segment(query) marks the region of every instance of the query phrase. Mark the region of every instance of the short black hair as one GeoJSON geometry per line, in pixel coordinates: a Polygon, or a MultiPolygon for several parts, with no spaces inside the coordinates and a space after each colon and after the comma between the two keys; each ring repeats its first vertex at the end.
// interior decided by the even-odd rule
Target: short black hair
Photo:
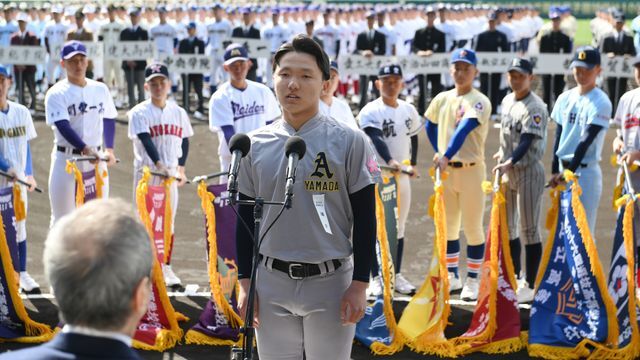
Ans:
{"type": "Polygon", "coordinates": [[[330,63],[327,55],[319,44],[307,35],[299,34],[294,37],[291,41],[281,45],[275,54],[272,66],[273,73],[279,64],[281,58],[288,53],[293,52],[305,53],[314,57],[325,81],[330,79],[330,63]]]}

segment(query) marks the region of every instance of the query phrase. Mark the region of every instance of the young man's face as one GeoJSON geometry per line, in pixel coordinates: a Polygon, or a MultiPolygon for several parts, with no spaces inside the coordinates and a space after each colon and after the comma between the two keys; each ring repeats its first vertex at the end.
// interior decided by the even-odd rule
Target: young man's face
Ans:
{"type": "Polygon", "coordinates": [[[81,54],[77,54],[69,59],[61,61],[63,67],[67,72],[68,76],[75,78],[83,78],[86,76],[86,72],[88,64],[88,60],[86,56],[81,54]]]}
{"type": "Polygon", "coordinates": [[[241,81],[245,80],[248,72],[251,67],[252,62],[249,60],[239,60],[227,65],[223,65],[224,70],[229,74],[232,80],[237,81],[241,81]]]}
{"type": "Polygon", "coordinates": [[[3,100],[7,99],[7,97],[9,90],[11,86],[11,78],[0,75],[0,99],[4,99],[3,100]]]}
{"type": "Polygon", "coordinates": [[[462,61],[458,61],[451,65],[450,69],[450,73],[454,81],[456,86],[471,86],[478,72],[476,67],[473,65],[462,61]]]}
{"type": "Polygon", "coordinates": [[[332,69],[331,68],[330,73],[329,86],[327,90],[327,93],[332,95],[333,94],[334,94],[338,87],[340,81],[338,72],[336,70],[332,69]]]}
{"type": "Polygon", "coordinates": [[[597,65],[591,69],[584,67],[574,67],[573,72],[574,78],[578,84],[578,85],[583,86],[595,86],[597,78],[601,71],[601,66],[597,65]]]}
{"type": "Polygon", "coordinates": [[[404,82],[402,76],[396,75],[390,75],[379,78],[376,82],[376,86],[380,92],[383,97],[388,98],[397,99],[399,95],[404,87],[404,82]]]}
{"type": "Polygon", "coordinates": [[[310,54],[292,51],[281,57],[277,66],[274,72],[274,87],[277,98],[284,111],[293,115],[307,112],[310,108],[318,106],[320,96],[323,91],[328,91],[329,82],[323,80],[322,73],[314,57],[310,54]]]}
{"type": "Polygon", "coordinates": [[[145,83],[145,89],[149,92],[152,99],[157,100],[165,100],[169,94],[170,88],[170,80],[163,76],[156,76],[150,80],[145,83]]]}
{"type": "Polygon", "coordinates": [[[638,65],[634,66],[634,75],[636,83],[640,86],[640,64],[636,64],[638,65]]]}
{"type": "Polygon", "coordinates": [[[514,92],[521,92],[526,91],[530,89],[531,83],[533,76],[531,75],[522,73],[518,71],[512,70],[507,73],[507,78],[509,85],[514,92]]]}

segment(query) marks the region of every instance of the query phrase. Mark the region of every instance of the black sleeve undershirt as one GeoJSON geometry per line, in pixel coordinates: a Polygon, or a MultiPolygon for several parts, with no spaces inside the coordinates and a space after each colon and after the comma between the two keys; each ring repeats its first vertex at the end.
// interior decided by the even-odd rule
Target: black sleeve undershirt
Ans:
{"type": "Polygon", "coordinates": [[[140,140],[144,147],[148,155],[154,164],[156,164],[159,160],[159,155],[157,149],[153,143],[151,137],[150,133],[144,132],[146,133],[141,133],[137,134],[138,139],[140,140]]]}
{"type": "Polygon", "coordinates": [[[387,164],[392,158],[388,148],[386,144],[383,139],[383,135],[382,130],[375,128],[371,127],[367,127],[363,129],[363,130],[371,139],[374,146],[379,155],[380,155],[387,164]]]}
{"type": "Polygon", "coordinates": [[[179,158],[178,163],[179,166],[185,166],[187,159],[189,151],[189,140],[188,138],[184,138],[183,137],[181,146],[182,152],[182,156],[179,158]]]}
{"type": "Polygon", "coordinates": [[[354,269],[352,279],[363,282],[369,282],[369,275],[372,261],[375,257],[376,222],[371,220],[375,218],[375,184],[371,184],[349,196],[354,218],[353,233],[353,251],[354,269]]]}
{"type": "Polygon", "coordinates": [[[599,133],[600,131],[604,129],[601,125],[589,124],[579,143],[574,152],[574,155],[569,165],[568,169],[573,172],[579,167],[587,151],[599,133]]]}
{"type": "Polygon", "coordinates": [[[415,166],[417,165],[418,147],[418,135],[414,135],[410,137],[411,143],[411,157],[410,162],[411,166],[415,166]]]}
{"type": "Polygon", "coordinates": [[[558,174],[559,172],[559,159],[556,153],[558,149],[561,137],[562,131],[562,126],[559,124],[557,124],[553,149],[553,153],[552,168],[551,170],[552,174],[558,174]]]}
{"type": "Polygon", "coordinates": [[[511,164],[514,165],[524,157],[533,142],[535,135],[530,133],[525,133],[520,136],[520,140],[518,146],[514,150],[511,156],[511,164]]]}

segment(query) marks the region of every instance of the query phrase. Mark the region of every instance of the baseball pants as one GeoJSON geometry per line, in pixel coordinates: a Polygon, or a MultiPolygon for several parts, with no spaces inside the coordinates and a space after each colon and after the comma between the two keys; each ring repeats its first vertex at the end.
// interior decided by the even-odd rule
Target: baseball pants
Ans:
{"type": "Polygon", "coordinates": [[[110,89],[114,84],[119,94],[124,88],[123,84],[124,80],[124,76],[123,71],[121,67],[122,62],[120,60],[108,59],[104,61],[104,70],[103,79],[105,83],[110,89]]]}
{"type": "Polygon", "coordinates": [[[222,83],[228,80],[228,74],[224,71],[223,66],[224,62],[222,58],[218,56],[212,55],[213,60],[213,64],[210,75],[209,84],[211,86],[217,86],[222,83]]]}
{"type": "Polygon", "coordinates": [[[461,168],[456,168],[448,167],[449,177],[443,182],[444,188],[443,194],[445,205],[445,210],[447,222],[447,240],[455,240],[460,238],[460,230],[462,226],[468,245],[479,245],[484,243],[483,217],[485,206],[485,196],[481,185],[485,178],[486,166],[484,162],[479,162],[472,166],[461,168]]]}
{"type": "Polygon", "coordinates": [[[400,239],[405,237],[405,230],[406,224],[408,217],[411,204],[411,191],[410,176],[406,174],[399,174],[396,178],[398,189],[398,209],[397,234],[397,238],[400,239]]]}
{"type": "Polygon", "coordinates": [[[516,167],[509,171],[507,175],[505,198],[506,198],[506,210],[509,233],[509,239],[521,238],[525,245],[536,244],[541,242],[539,227],[539,223],[542,199],[544,191],[544,169],[542,163],[538,161],[525,167],[516,167]]]}
{"type": "MultiPolygon", "coordinates": [[[[48,182],[49,190],[49,196],[51,208],[51,227],[63,216],[73,211],[76,207],[76,183],[74,175],[66,172],[66,162],[75,156],[69,150],[65,153],[57,151],[55,144],[51,156],[51,162],[50,173],[48,182]]],[[[76,163],[81,172],[86,172],[94,169],[95,165],[87,161],[76,163]]],[[[109,176],[103,178],[104,182],[102,189],[102,194],[103,198],[109,198],[109,176]]],[[[105,162],[100,162],[100,169],[107,172],[107,166],[105,162]]]]}
{"type": "MultiPolygon", "coordinates": [[[[170,192],[170,197],[172,212],[172,234],[174,233],[175,225],[175,220],[177,213],[178,203],[179,197],[177,183],[175,180],[171,185],[170,192]]],[[[136,204],[136,189],[139,182],[142,177],[142,168],[134,168],[133,187],[133,203],[136,204]]],[[[149,185],[155,186],[159,186],[163,185],[163,178],[156,176],[152,175],[150,179],[149,185]]],[[[170,168],[170,173],[177,174],[176,168],[170,168]]]]}
{"type": "Polygon", "coordinates": [[[599,205],[602,192],[602,172],[599,164],[594,162],[595,163],[590,163],[585,167],[579,167],[575,173],[579,176],[578,179],[579,184],[582,189],[582,195],[579,197],[582,203],[585,211],[591,233],[595,242],[595,232],[597,216],[597,210],[599,205]]]}
{"type": "Polygon", "coordinates": [[[65,72],[60,63],[60,59],[53,58],[50,56],[47,62],[46,67],[46,76],[48,84],[52,85],[56,82],[56,78],[64,78],[65,72]],[[59,73],[56,77],[56,73],[59,68],[59,73]]]}
{"type": "Polygon", "coordinates": [[[354,323],[343,327],[340,318],[340,307],[342,296],[352,282],[353,265],[350,259],[344,261],[339,269],[331,273],[310,277],[300,280],[293,280],[283,272],[269,268],[261,261],[257,274],[258,317],[261,325],[257,328],[257,341],[258,353],[261,360],[338,360],[350,360],[355,327],[354,323]]]}

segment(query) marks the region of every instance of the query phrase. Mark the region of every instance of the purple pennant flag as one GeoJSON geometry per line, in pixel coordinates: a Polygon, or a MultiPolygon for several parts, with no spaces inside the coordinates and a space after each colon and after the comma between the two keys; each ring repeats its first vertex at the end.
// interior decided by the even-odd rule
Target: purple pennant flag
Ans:
{"type": "Polygon", "coordinates": [[[13,200],[13,187],[0,188],[0,212],[5,228],[6,239],[8,246],[14,270],[19,272],[18,248],[17,243],[16,223],[13,200]]]}
{"type": "Polygon", "coordinates": [[[83,172],[82,174],[85,193],[84,199],[85,203],[91,200],[96,199],[97,195],[96,188],[96,184],[95,169],[92,168],[90,171],[83,172]]]}

